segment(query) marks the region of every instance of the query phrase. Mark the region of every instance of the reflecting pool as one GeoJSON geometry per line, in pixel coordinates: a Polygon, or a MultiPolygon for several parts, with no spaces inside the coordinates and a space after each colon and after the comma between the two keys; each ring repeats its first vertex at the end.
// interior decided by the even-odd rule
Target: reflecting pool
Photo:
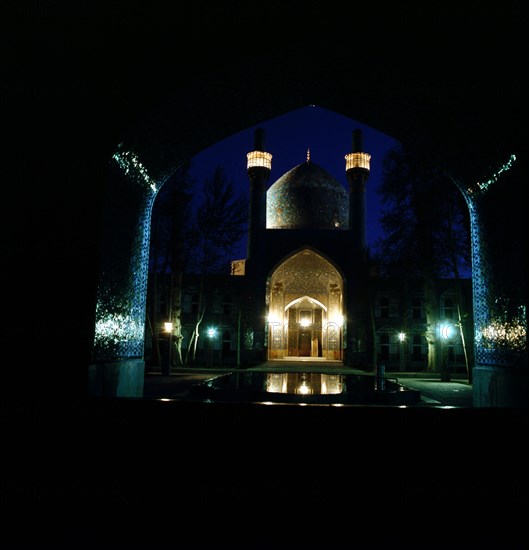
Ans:
{"type": "Polygon", "coordinates": [[[399,384],[396,379],[382,378],[365,374],[333,374],[317,372],[232,372],[209,379],[190,388],[189,397],[195,399],[218,401],[230,401],[272,403],[384,405],[412,405],[421,402],[420,392],[399,384]]]}

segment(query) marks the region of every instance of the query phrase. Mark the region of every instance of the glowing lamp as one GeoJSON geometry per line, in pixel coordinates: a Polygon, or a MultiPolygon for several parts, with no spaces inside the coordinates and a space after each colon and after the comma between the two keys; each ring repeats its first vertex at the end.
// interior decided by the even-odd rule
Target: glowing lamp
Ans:
{"type": "Polygon", "coordinates": [[[440,331],[441,337],[444,339],[450,339],[453,335],[453,329],[452,325],[448,324],[446,324],[441,326],[440,331]]]}
{"type": "Polygon", "coordinates": [[[170,333],[172,331],[173,327],[173,323],[171,322],[164,322],[164,331],[170,333]]]}
{"type": "Polygon", "coordinates": [[[343,315],[339,314],[336,314],[333,319],[335,324],[339,325],[337,326],[342,326],[344,322],[344,318],[343,315]]]}
{"type": "Polygon", "coordinates": [[[277,314],[275,313],[269,313],[267,318],[269,323],[270,324],[275,324],[279,323],[279,318],[277,314]]]}
{"type": "Polygon", "coordinates": [[[271,164],[272,156],[270,153],[262,151],[254,151],[247,153],[247,169],[255,167],[263,167],[271,170],[271,164]]]}
{"type": "Polygon", "coordinates": [[[208,337],[211,338],[215,337],[216,331],[216,329],[214,328],[208,328],[207,333],[208,337]]]}
{"type": "Polygon", "coordinates": [[[346,165],[346,171],[350,169],[357,168],[362,168],[370,171],[370,164],[371,154],[359,152],[349,153],[350,154],[345,155],[346,165]]]}

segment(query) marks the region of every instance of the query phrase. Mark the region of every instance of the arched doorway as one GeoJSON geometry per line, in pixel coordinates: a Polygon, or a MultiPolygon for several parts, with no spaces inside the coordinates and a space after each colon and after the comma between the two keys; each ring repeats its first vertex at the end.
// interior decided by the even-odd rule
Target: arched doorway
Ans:
{"type": "Polygon", "coordinates": [[[304,358],[308,357],[332,360],[342,360],[343,353],[343,278],[331,262],[311,249],[306,248],[291,255],[274,270],[270,277],[267,295],[268,311],[268,335],[269,339],[268,360],[292,357],[304,358]]]}

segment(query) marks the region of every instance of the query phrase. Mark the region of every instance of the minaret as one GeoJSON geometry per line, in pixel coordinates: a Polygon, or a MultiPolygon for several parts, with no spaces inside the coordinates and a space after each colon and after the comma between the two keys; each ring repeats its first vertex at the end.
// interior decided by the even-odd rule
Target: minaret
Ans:
{"type": "Polygon", "coordinates": [[[353,240],[358,250],[364,250],[366,247],[366,185],[370,171],[370,163],[371,155],[362,151],[363,147],[362,142],[362,133],[360,129],[353,130],[352,153],[345,155],[346,165],[346,174],[349,185],[349,228],[353,233],[353,240]]]}
{"type": "Polygon", "coordinates": [[[259,240],[260,232],[266,229],[266,200],[267,186],[271,170],[271,165],[272,155],[264,150],[264,131],[261,127],[255,130],[254,147],[254,151],[247,153],[247,171],[250,182],[249,213],[248,239],[247,242],[247,259],[257,256],[261,247],[259,240]]]}

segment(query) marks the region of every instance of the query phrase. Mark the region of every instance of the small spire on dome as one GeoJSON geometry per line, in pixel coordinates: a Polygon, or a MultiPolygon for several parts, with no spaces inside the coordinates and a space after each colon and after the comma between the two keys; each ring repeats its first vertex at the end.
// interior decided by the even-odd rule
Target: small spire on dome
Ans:
{"type": "Polygon", "coordinates": [[[306,156],[307,163],[310,162],[310,148],[308,148],[307,151],[307,158],[306,156]]]}

